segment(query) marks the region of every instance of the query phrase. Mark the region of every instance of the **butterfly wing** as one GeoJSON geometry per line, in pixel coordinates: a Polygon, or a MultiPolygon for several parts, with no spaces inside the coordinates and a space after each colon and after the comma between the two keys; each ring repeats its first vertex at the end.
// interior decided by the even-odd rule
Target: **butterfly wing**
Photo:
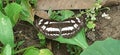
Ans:
{"type": "Polygon", "coordinates": [[[61,23],[64,24],[61,29],[61,35],[66,38],[71,38],[76,35],[83,26],[83,20],[79,18],[73,18],[66,20],[61,23]],[[70,22],[65,22],[68,21],[70,22]],[[66,24],[66,25],[65,26],[65,24],[66,24]]]}
{"type": "Polygon", "coordinates": [[[60,34],[60,30],[58,26],[60,26],[56,23],[57,21],[51,21],[46,19],[40,18],[38,19],[36,19],[35,22],[36,27],[40,30],[39,31],[43,33],[46,37],[50,39],[54,39],[58,37],[60,34]],[[52,22],[52,24],[50,23],[52,22]]]}

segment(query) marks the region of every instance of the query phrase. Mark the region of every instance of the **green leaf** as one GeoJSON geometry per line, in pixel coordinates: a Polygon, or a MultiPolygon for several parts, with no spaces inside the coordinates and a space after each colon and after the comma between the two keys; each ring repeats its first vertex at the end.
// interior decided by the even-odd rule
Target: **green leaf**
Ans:
{"type": "Polygon", "coordinates": [[[96,16],[97,15],[93,14],[91,16],[91,20],[95,21],[96,19],[95,15],[96,16]]]}
{"type": "Polygon", "coordinates": [[[45,36],[41,33],[40,32],[36,35],[40,38],[39,39],[45,40],[45,36]]]}
{"type": "Polygon", "coordinates": [[[39,55],[39,49],[32,47],[29,48],[25,51],[23,55],[39,55]]]}
{"type": "Polygon", "coordinates": [[[22,8],[19,4],[15,3],[10,3],[12,4],[8,4],[5,8],[5,11],[7,15],[10,19],[12,23],[12,26],[14,26],[18,20],[20,12],[22,11],[22,8]]]}
{"type": "Polygon", "coordinates": [[[15,2],[19,4],[21,3],[21,0],[16,0],[15,2]]]}
{"type": "Polygon", "coordinates": [[[58,16],[59,13],[55,11],[52,11],[50,8],[48,12],[50,18],[53,20],[59,21],[63,18],[59,15],[58,16]]]}
{"type": "Polygon", "coordinates": [[[46,45],[45,41],[46,42],[45,36],[41,33],[40,32],[36,35],[38,36],[40,40],[40,44],[41,46],[45,46],[46,45]]]}
{"type": "Polygon", "coordinates": [[[69,39],[61,37],[60,37],[54,40],[61,42],[62,43],[64,43],[76,45],[83,48],[84,49],[85,49],[89,46],[88,45],[86,41],[85,34],[85,30],[83,29],[78,33],[77,34],[75,37],[69,39]]]}
{"type": "Polygon", "coordinates": [[[30,0],[31,3],[35,5],[37,5],[37,0],[30,0]]]}
{"type": "Polygon", "coordinates": [[[39,55],[53,55],[53,53],[48,49],[41,49],[39,55]]]}
{"type": "Polygon", "coordinates": [[[27,21],[32,24],[33,24],[34,18],[33,11],[31,5],[29,4],[29,0],[22,0],[21,3],[23,9],[22,12],[21,19],[25,21],[27,21]]]}
{"type": "Polygon", "coordinates": [[[69,18],[70,16],[71,18],[74,14],[75,13],[69,10],[62,10],[57,13],[60,13],[62,17],[62,21],[69,18]]]}
{"type": "Polygon", "coordinates": [[[74,12],[73,12],[69,10],[62,10],[57,12],[55,11],[51,11],[53,10],[49,9],[48,14],[49,14],[51,19],[59,21],[62,21],[71,17],[74,15],[74,12]]]}
{"type": "Polygon", "coordinates": [[[23,41],[19,41],[16,46],[16,49],[24,43],[26,41],[21,40],[23,41]]]}
{"type": "Polygon", "coordinates": [[[6,16],[4,16],[0,11],[0,41],[5,45],[9,44],[11,47],[14,47],[14,37],[12,27],[12,25],[9,18],[6,16]]]}
{"type": "Polygon", "coordinates": [[[92,22],[94,21],[90,21],[87,23],[87,27],[90,29],[95,28],[96,25],[92,22]]]}
{"type": "Polygon", "coordinates": [[[4,49],[2,53],[2,55],[11,55],[12,53],[12,49],[10,45],[8,44],[7,44],[4,49]]]}
{"type": "Polygon", "coordinates": [[[111,38],[107,38],[106,40],[102,41],[97,41],[90,46],[81,53],[80,55],[120,55],[120,51],[119,53],[120,49],[120,40],[116,40],[111,38]]]}
{"type": "Polygon", "coordinates": [[[0,0],[0,11],[2,11],[3,7],[2,0],[0,0]]]}

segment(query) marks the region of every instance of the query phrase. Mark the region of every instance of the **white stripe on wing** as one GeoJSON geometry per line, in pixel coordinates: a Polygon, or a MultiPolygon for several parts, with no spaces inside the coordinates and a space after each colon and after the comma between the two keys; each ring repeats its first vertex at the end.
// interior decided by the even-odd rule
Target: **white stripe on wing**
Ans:
{"type": "Polygon", "coordinates": [[[40,19],[38,25],[41,25],[43,20],[44,19],[40,19]]]}
{"type": "Polygon", "coordinates": [[[56,31],[60,32],[60,29],[59,28],[55,28],[49,27],[50,28],[46,28],[46,31],[50,32],[49,31],[53,32],[56,31]]]}
{"type": "Polygon", "coordinates": [[[76,18],[79,23],[81,23],[80,19],[77,17],[76,18]]]}
{"type": "Polygon", "coordinates": [[[73,30],[75,28],[72,26],[68,26],[70,27],[65,27],[60,30],[62,31],[66,31],[73,30]]]}

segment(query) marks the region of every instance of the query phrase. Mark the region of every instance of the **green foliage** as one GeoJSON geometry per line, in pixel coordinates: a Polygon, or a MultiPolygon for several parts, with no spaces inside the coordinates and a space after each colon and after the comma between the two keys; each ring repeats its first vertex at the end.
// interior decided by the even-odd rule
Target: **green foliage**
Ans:
{"type": "Polygon", "coordinates": [[[48,12],[50,16],[51,19],[59,21],[62,21],[71,17],[74,15],[74,12],[73,12],[69,10],[54,11],[52,12],[51,8],[48,12]]]}
{"type": "Polygon", "coordinates": [[[30,0],[31,3],[35,6],[36,6],[38,1],[36,0],[30,0]]]}
{"type": "Polygon", "coordinates": [[[90,29],[93,29],[96,25],[92,22],[94,21],[90,21],[87,23],[87,27],[90,29]]]}
{"type": "Polygon", "coordinates": [[[53,55],[53,53],[48,49],[41,49],[39,55],[53,55]]]}
{"type": "Polygon", "coordinates": [[[39,37],[40,41],[40,46],[43,47],[46,45],[45,41],[46,43],[45,36],[41,33],[40,32],[36,35],[39,37]]]}
{"type": "MultiPolygon", "coordinates": [[[[18,53],[26,49],[22,49],[19,51],[17,51],[17,49],[24,41],[19,42],[17,46],[16,44],[15,46],[14,41],[13,28],[17,22],[20,17],[21,19],[29,22],[32,24],[33,24],[33,17],[34,17],[32,12],[32,8],[29,3],[29,0],[18,0],[20,1],[17,0],[14,2],[9,3],[10,0],[0,0],[0,41],[3,45],[4,46],[5,46],[4,50],[0,53],[0,55],[12,55],[16,53],[18,53]],[[16,47],[15,49],[13,48],[16,47]]],[[[3,49],[2,46],[1,48],[3,49]]]]}
{"type": "Polygon", "coordinates": [[[87,26],[89,29],[93,29],[95,26],[94,21],[96,20],[96,16],[97,16],[100,10],[101,6],[101,4],[102,0],[96,0],[96,3],[93,5],[95,6],[89,9],[86,9],[84,13],[88,16],[86,18],[87,26]]]}
{"type": "Polygon", "coordinates": [[[11,47],[14,47],[14,37],[13,33],[12,26],[10,19],[6,16],[0,12],[0,41],[5,45],[9,44],[11,47]]]}
{"type": "Polygon", "coordinates": [[[26,50],[23,55],[53,55],[53,53],[48,49],[42,49],[38,50],[40,49],[33,47],[29,47],[27,48],[26,49],[26,50]]]}
{"type": "Polygon", "coordinates": [[[21,15],[21,19],[25,21],[27,21],[32,24],[33,24],[34,19],[34,15],[32,14],[34,14],[31,6],[29,2],[29,0],[21,0],[21,5],[23,9],[21,13],[23,13],[21,15]]]}
{"type": "Polygon", "coordinates": [[[81,53],[80,55],[120,55],[120,51],[119,53],[120,49],[120,40],[116,40],[111,38],[107,38],[106,40],[102,41],[97,41],[90,46],[81,53]]]}
{"type": "Polygon", "coordinates": [[[3,7],[2,0],[0,0],[0,10],[1,12],[3,7]]]}
{"type": "Polygon", "coordinates": [[[10,45],[8,43],[4,48],[2,54],[3,55],[11,55],[12,53],[12,49],[10,45]]]}
{"type": "Polygon", "coordinates": [[[5,12],[10,19],[12,23],[12,26],[14,26],[18,20],[20,12],[22,11],[22,8],[19,4],[15,3],[10,3],[12,4],[8,4],[5,8],[5,12]]]}
{"type": "Polygon", "coordinates": [[[67,50],[70,54],[71,55],[79,55],[81,53],[83,49],[82,50],[79,46],[71,45],[67,45],[67,50]]]}
{"type": "Polygon", "coordinates": [[[23,55],[39,55],[39,49],[38,49],[34,47],[31,47],[29,48],[25,51],[23,55]]]}
{"type": "Polygon", "coordinates": [[[24,41],[19,41],[16,46],[15,50],[18,50],[16,49],[24,43],[24,41]]]}
{"type": "Polygon", "coordinates": [[[61,18],[62,21],[69,18],[70,16],[71,18],[74,14],[75,13],[69,10],[62,10],[57,12],[60,13],[62,20],[61,18]]]}

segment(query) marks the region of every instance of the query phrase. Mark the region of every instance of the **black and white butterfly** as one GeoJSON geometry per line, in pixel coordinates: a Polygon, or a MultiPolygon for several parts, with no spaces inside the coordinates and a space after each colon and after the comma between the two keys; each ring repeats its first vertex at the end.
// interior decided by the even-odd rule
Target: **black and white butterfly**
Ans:
{"type": "Polygon", "coordinates": [[[82,28],[84,24],[82,19],[75,17],[77,18],[70,18],[66,20],[62,21],[58,21],[60,22],[54,20],[44,19],[39,17],[39,18],[35,20],[35,24],[36,26],[39,30],[41,32],[48,38],[51,39],[58,38],[56,37],[61,36],[65,38],[70,38],[74,36],[74,34],[75,36],[77,32],[82,28]]]}

